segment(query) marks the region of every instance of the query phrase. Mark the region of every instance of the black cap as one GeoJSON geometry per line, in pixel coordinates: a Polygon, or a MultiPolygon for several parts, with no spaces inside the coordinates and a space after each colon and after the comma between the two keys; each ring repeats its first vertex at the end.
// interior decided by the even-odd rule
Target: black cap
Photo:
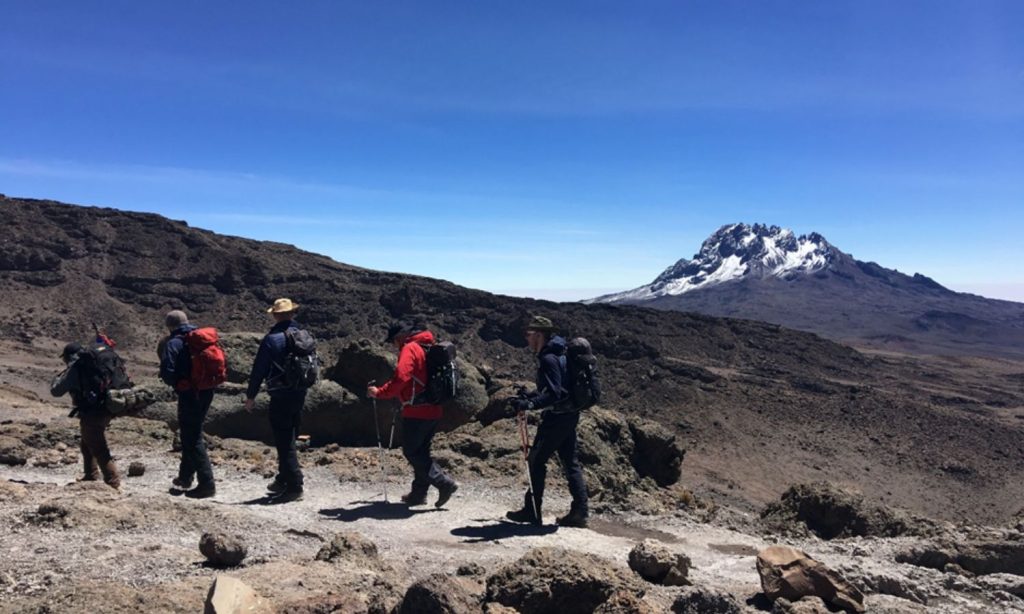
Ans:
{"type": "Polygon", "coordinates": [[[60,357],[66,360],[70,357],[80,353],[84,351],[84,347],[79,343],[75,342],[71,342],[66,345],[63,350],[60,357]]]}
{"type": "Polygon", "coordinates": [[[385,343],[389,343],[395,340],[395,338],[404,335],[408,335],[414,331],[414,325],[410,322],[406,320],[395,320],[388,327],[385,343]]]}

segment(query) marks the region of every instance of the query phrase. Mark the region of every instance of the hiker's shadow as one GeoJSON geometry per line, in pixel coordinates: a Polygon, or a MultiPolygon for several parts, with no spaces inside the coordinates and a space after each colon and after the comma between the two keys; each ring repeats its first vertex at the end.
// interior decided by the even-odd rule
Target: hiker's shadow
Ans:
{"type": "Polygon", "coordinates": [[[465,537],[463,543],[476,543],[499,540],[514,537],[539,536],[548,535],[556,532],[558,528],[556,525],[544,525],[540,526],[499,521],[492,524],[477,526],[470,525],[453,529],[450,534],[460,537],[465,537]]]}
{"type": "Polygon", "coordinates": [[[403,503],[376,501],[372,502],[362,501],[354,501],[357,507],[345,508],[321,509],[318,514],[345,522],[351,522],[366,518],[382,520],[398,520],[411,518],[416,515],[441,511],[435,508],[415,509],[403,503]]]}

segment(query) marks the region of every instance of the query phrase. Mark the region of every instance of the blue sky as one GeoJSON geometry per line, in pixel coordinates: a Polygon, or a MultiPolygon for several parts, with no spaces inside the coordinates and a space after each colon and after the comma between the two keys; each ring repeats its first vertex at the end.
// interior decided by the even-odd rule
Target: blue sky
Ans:
{"type": "Polygon", "coordinates": [[[434,276],[486,290],[570,300],[642,285],[679,258],[694,255],[703,239],[724,223],[760,222],[820,233],[846,252],[902,271],[926,274],[953,288],[1024,302],[1024,3],[975,0],[888,1],[522,2],[63,2],[0,2],[0,193],[161,213],[217,232],[288,242],[354,265],[434,276]]]}

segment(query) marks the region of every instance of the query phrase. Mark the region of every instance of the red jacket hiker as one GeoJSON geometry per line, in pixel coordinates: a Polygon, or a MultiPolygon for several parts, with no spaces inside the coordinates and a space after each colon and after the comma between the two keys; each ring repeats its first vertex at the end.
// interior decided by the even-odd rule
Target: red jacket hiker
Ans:
{"type": "Polygon", "coordinates": [[[434,404],[425,404],[411,405],[414,396],[419,394],[424,390],[427,380],[426,352],[421,345],[433,345],[435,336],[429,331],[423,331],[408,337],[400,351],[396,369],[392,378],[378,388],[377,399],[397,399],[402,403],[402,417],[429,420],[439,420],[443,413],[442,406],[434,404]]]}

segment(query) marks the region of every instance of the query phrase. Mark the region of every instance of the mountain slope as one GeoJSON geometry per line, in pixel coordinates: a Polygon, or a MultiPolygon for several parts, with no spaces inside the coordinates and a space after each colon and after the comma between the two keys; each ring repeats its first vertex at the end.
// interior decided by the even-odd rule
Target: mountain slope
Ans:
{"type": "MultiPolygon", "coordinates": [[[[0,198],[6,229],[0,240],[0,295],[4,296],[5,315],[0,321],[0,343],[23,352],[55,356],[63,341],[89,336],[92,322],[105,326],[137,364],[150,364],[165,310],[184,307],[199,324],[214,325],[226,331],[266,331],[270,322],[264,311],[274,298],[287,295],[303,305],[299,318],[317,334],[329,365],[349,343],[364,337],[378,343],[390,317],[421,316],[441,337],[456,340],[461,355],[483,372],[490,387],[533,378],[534,360],[525,349],[522,329],[530,314],[546,314],[572,334],[588,336],[600,358],[606,407],[656,420],[673,430],[687,445],[683,483],[709,497],[752,507],[774,499],[791,484],[824,479],[857,487],[873,498],[941,517],[1003,519],[1016,512],[1024,495],[1024,421],[1024,366],[1015,363],[935,361],[866,355],[814,335],[759,322],[605,305],[560,304],[492,295],[439,280],[360,269],[285,245],[219,235],[154,215],[23,199],[0,198]]],[[[0,385],[12,386],[16,364],[1,362],[0,385]]],[[[45,387],[47,373],[38,373],[38,386],[45,387]]]]}
{"type": "Polygon", "coordinates": [[[791,231],[774,226],[734,224],[724,226],[707,239],[693,259],[683,259],[664,271],[652,283],[629,291],[599,297],[590,302],[643,305],[659,309],[686,311],[766,321],[863,346],[927,353],[1024,357],[1024,304],[995,300],[951,291],[921,274],[909,276],[871,262],[860,261],[834,247],[818,233],[796,237],[791,231]]]}

